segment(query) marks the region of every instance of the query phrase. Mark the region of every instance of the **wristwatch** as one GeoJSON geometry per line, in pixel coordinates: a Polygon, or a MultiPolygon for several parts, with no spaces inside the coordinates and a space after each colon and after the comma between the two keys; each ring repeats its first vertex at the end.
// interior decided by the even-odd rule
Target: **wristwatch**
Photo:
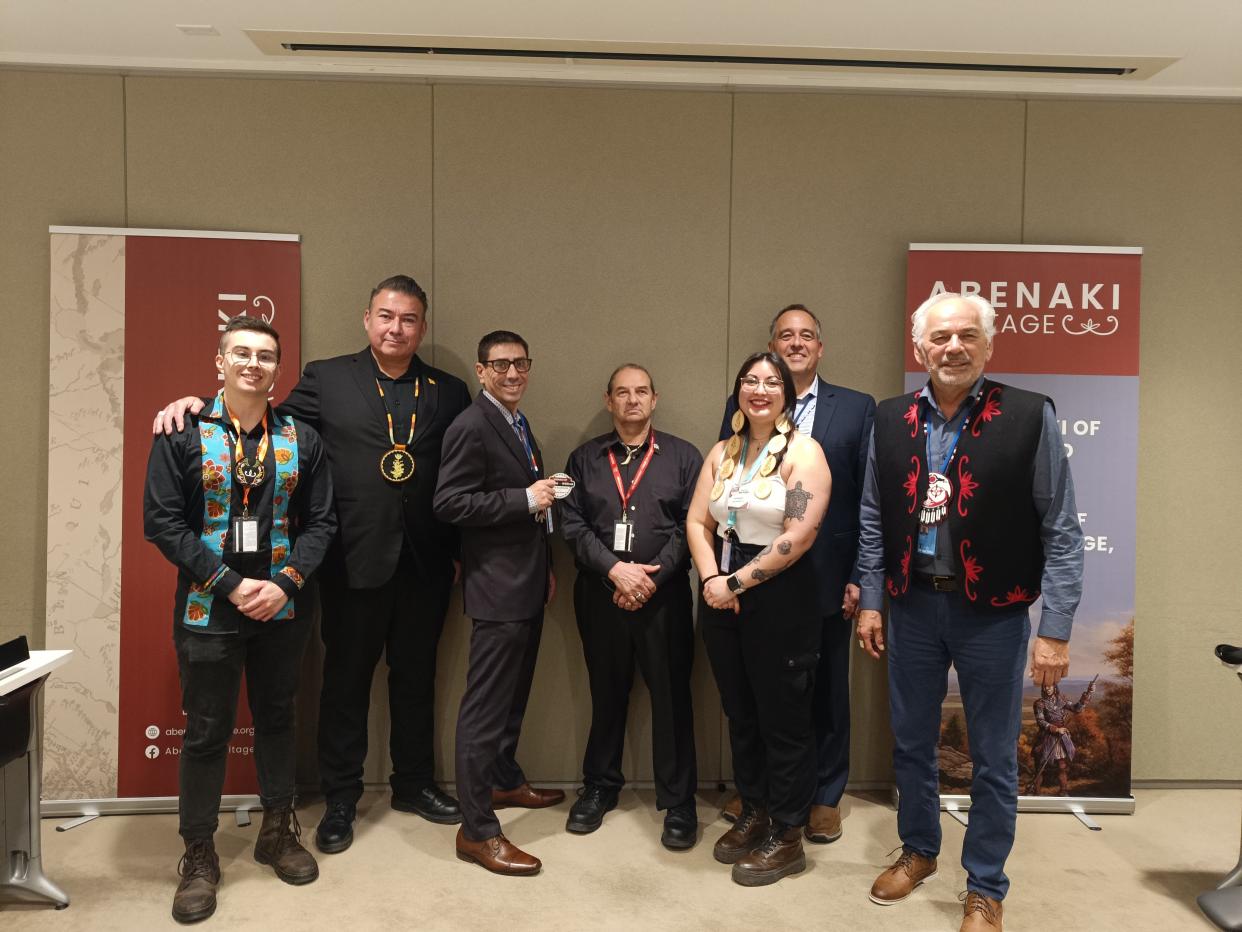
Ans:
{"type": "Polygon", "coordinates": [[[732,574],[727,579],[727,584],[729,589],[733,594],[738,595],[742,594],[746,589],[742,582],[736,574],[732,574]]]}

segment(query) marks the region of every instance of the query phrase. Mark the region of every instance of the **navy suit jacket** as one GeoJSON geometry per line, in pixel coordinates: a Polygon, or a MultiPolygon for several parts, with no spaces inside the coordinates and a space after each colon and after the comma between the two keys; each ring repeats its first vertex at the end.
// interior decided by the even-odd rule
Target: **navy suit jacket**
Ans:
{"type": "MultiPolygon", "coordinates": [[[[846,583],[852,581],[857,582],[854,567],[857,555],[859,534],[859,507],[876,405],[873,396],[829,383],[819,378],[816,409],[811,435],[823,448],[832,474],[831,498],[825,519],[811,551],[818,581],[818,595],[823,616],[840,613],[846,583]]],[[[732,435],[730,423],[736,407],[731,396],[727,401],[720,434],[722,440],[732,435]]]]}
{"type": "Polygon", "coordinates": [[[550,564],[549,546],[545,524],[529,513],[526,490],[538,478],[546,478],[539,445],[528,425],[529,437],[539,470],[537,475],[516,433],[493,402],[480,392],[473,403],[450,425],[445,435],[434,508],[437,518],[460,528],[464,611],[472,618],[493,621],[524,621],[541,615],[546,597],[550,564]]]}

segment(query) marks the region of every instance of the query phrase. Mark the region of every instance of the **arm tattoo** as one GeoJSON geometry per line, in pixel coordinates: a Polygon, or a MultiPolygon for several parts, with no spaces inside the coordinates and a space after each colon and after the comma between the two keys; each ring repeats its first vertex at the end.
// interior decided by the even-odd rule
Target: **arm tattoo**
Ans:
{"type": "Polygon", "coordinates": [[[789,555],[792,549],[792,543],[789,541],[781,541],[777,546],[778,552],[782,555],[789,555]]]}
{"type": "Polygon", "coordinates": [[[804,521],[808,503],[813,497],[811,493],[803,489],[802,482],[798,481],[793,489],[786,490],[785,513],[785,518],[795,518],[800,521],[804,521]]]}
{"type": "Polygon", "coordinates": [[[772,578],[792,565],[792,561],[769,570],[758,568],[753,569],[751,573],[751,579],[757,582],[763,582],[772,578]]]}

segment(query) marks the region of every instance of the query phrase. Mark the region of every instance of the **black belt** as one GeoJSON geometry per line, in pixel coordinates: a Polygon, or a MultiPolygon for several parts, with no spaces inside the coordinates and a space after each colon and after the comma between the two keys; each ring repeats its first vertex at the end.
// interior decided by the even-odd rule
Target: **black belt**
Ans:
{"type": "Polygon", "coordinates": [[[935,575],[915,572],[913,575],[916,581],[938,592],[954,592],[958,590],[958,584],[956,576],[935,575]]]}

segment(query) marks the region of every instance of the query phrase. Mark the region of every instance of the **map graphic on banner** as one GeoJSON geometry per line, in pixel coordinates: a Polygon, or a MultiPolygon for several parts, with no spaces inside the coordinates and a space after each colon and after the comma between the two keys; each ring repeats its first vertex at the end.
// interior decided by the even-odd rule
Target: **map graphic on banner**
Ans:
{"type": "MultiPolygon", "coordinates": [[[[296,235],[55,227],[51,229],[47,647],[73,648],[80,658],[74,677],[50,680],[46,694],[44,795],[51,800],[176,797],[178,761],[185,723],[171,629],[176,571],[144,537],[142,506],[152,415],[162,404],[213,384],[220,328],[234,315],[262,316],[281,332],[282,374],[273,395],[281,399],[298,379],[300,348],[300,246],[296,235]]],[[[243,690],[224,792],[229,795],[256,793],[252,733],[243,690]]]]}
{"type": "MultiPolygon", "coordinates": [[[[1052,398],[1071,467],[1086,550],[1083,595],[1071,635],[1071,674],[1058,687],[1067,708],[1062,726],[1041,700],[1040,690],[1028,678],[1023,696],[1023,720],[1018,752],[1020,792],[1025,796],[1130,797],[1138,425],[1140,248],[911,244],[908,260],[906,319],[927,298],[938,292],[976,293],[989,300],[997,310],[993,355],[985,371],[993,379],[1052,398]],[[1074,752],[1064,771],[1050,746],[1064,743],[1058,727],[1066,727],[1074,752]]],[[[951,672],[942,718],[940,745],[940,793],[959,796],[970,791],[971,765],[965,716],[955,674],[951,672]]],[[[927,372],[915,359],[906,326],[905,390],[913,392],[925,385],[927,372]]],[[[1037,632],[1041,602],[1031,608],[1032,638],[1037,632]]]]}

